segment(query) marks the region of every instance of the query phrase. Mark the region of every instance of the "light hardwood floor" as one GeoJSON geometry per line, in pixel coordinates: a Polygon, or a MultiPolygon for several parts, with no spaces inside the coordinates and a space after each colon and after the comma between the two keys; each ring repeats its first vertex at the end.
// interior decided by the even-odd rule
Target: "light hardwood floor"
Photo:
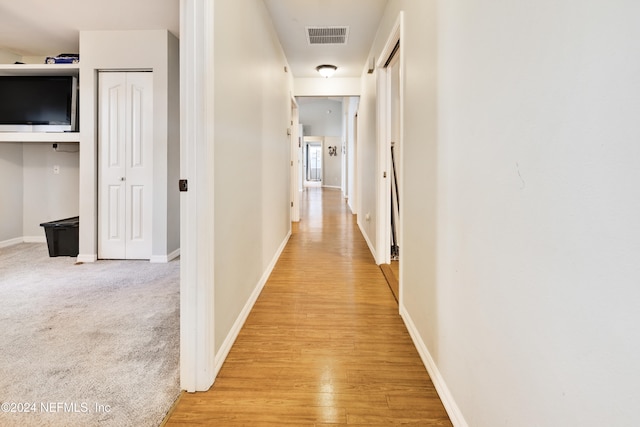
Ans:
{"type": "Polygon", "coordinates": [[[374,261],[362,236],[339,191],[308,187],[304,193],[302,221],[294,226],[291,238],[228,356],[213,387],[207,392],[183,395],[165,424],[170,427],[194,425],[229,426],[407,426],[452,426],[443,406],[398,313],[398,307],[381,271],[374,261]]]}
{"type": "Polygon", "coordinates": [[[399,298],[399,261],[394,260],[389,264],[381,264],[380,268],[385,277],[388,284],[397,302],[399,298]]]}

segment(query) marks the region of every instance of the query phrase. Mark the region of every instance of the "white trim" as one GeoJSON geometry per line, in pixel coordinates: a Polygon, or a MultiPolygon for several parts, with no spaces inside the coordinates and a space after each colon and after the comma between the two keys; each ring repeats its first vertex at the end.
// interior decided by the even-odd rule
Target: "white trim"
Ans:
{"type": "Polygon", "coordinates": [[[150,263],[166,263],[171,261],[175,259],[180,256],[180,250],[179,248],[169,254],[165,255],[152,255],[150,259],[150,263]]]}
{"type": "Polygon", "coordinates": [[[215,375],[219,372],[242,328],[247,318],[265,285],[283,251],[285,248],[291,236],[291,230],[287,235],[270,263],[236,320],[230,331],[218,351],[215,357],[215,375]]]}
{"type": "Polygon", "coordinates": [[[325,185],[321,185],[322,188],[329,188],[333,189],[342,190],[342,187],[340,186],[325,185]]]}
{"type": "Polygon", "coordinates": [[[360,105],[359,99],[352,119],[353,121],[353,154],[352,152],[353,160],[353,193],[350,199],[350,206],[353,214],[358,216],[361,211],[361,203],[360,201],[362,197],[361,193],[360,176],[360,171],[362,160],[360,159],[359,126],[359,117],[358,117],[360,105]]]}
{"type": "Polygon", "coordinates": [[[377,126],[377,147],[376,170],[376,205],[377,209],[376,218],[376,248],[374,255],[377,264],[390,264],[390,244],[389,231],[390,233],[389,204],[390,180],[386,177],[389,175],[387,147],[386,139],[388,134],[387,117],[388,98],[386,88],[387,72],[384,68],[380,68],[376,74],[377,78],[376,86],[377,96],[376,120],[377,126]]]}
{"type": "Polygon", "coordinates": [[[399,32],[400,48],[398,53],[399,57],[399,96],[400,100],[399,111],[399,138],[398,149],[395,153],[399,171],[398,178],[398,189],[399,203],[398,222],[399,224],[397,236],[397,242],[400,252],[398,286],[398,297],[399,301],[403,301],[404,295],[404,270],[405,264],[402,258],[402,252],[404,233],[404,216],[406,212],[404,205],[405,200],[404,191],[404,148],[405,142],[404,133],[405,79],[405,50],[401,42],[405,39],[404,12],[401,12],[399,18],[399,32]]]}
{"type": "Polygon", "coordinates": [[[214,197],[213,170],[214,120],[207,119],[214,117],[213,92],[214,66],[213,60],[214,42],[213,38],[214,12],[213,2],[206,0],[181,0],[180,39],[181,151],[181,179],[188,179],[188,191],[180,194],[181,229],[180,298],[180,376],[181,388],[189,392],[209,390],[215,379],[214,267],[211,261],[214,257],[214,197]]]}
{"type": "Polygon", "coordinates": [[[300,222],[300,203],[301,195],[298,188],[301,177],[301,161],[302,143],[300,134],[299,109],[295,96],[291,95],[291,125],[290,129],[291,155],[290,181],[291,189],[291,222],[300,222]]]}
{"type": "MultiPolygon", "coordinates": [[[[377,118],[377,186],[376,198],[377,210],[376,237],[376,248],[375,257],[378,264],[389,264],[391,256],[390,251],[391,242],[390,233],[391,235],[389,212],[391,207],[389,197],[391,189],[390,130],[388,124],[390,113],[388,82],[388,72],[385,65],[396,45],[401,39],[404,12],[401,10],[383,49],[378,58],[376,78],[377,98],[376,108],[377,118]]],[[[402,113],[403,95],[401,90],[400,97],[400,128],[402,133],[402,113]]],[[[401,60],[400,65],[400,74],[403,75],[403,64],[401,60]]]]}
{"type": "Polygon", "coordinates": [[[0,132],[0,142],[40,142],[63,143],[79,143],[80,133],[75,131],[73,132],[0,132]]]}
{"type": "Polygon", "coordinates": [[[0,241],[0,248],[3,248],[22,243],[24,242],[24,238],[20,237],[16,238],[3,241],[0,241]]]}
{"type": "Polygon", "coordinates": [[[46,236],[24,236],[22,239],[23,242],[28,243],[47,243],[46,236]]]}
{"type": "Polygon", "coordinates": [[[98,258],[96,254],[78,254],[76,261],[78,263],[89,263],[96,262],[98,258]]]}
{"type": "Polygon", "coordinates": [[[423,362],[452,423],[456,427],[469,427],[460,409],[456,403],[447,385],[430,353],[414,323],[410,315],[403,304],[400,304],[400,314],[404,322],[418,352],[423,362]]]}
{"type": "Polygon", "coordinates": [[[365,228],[363,226],[359,219],[358,218],[357,223],[361,234],[365,240],[370,251],[376,262],[376,264],[378,264],[375,256],[376,252],[375,251],[375,247],[371,242],[368,236],[364,231],[365,228]]]}

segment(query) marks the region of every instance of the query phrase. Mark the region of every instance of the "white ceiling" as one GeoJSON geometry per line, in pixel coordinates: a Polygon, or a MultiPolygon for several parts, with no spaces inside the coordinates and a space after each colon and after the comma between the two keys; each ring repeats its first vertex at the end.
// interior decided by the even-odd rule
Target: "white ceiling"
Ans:
{"type": "MultiPolygon", "coordinates": [[[[82,30],[132,30],[167,29],[179,36],[179,0],[0,0],[0,49],[24,56],[49,56],[61,53],[75,53],[79,51],[78,32],[82,30]]],[[[385,7],[388,0],[264,0],[290,65],[294,77],[318,77],[315,66],[325,63],[337,65],[336,77],[359,77],[367,61],[367,55],[385,7]],[[306,26],[349,26],[348,44],[344,45],[308,45],[305,32],[306,26]]]]}
{"type": "Polygon", "coordinates": [[[334,77],[359,77],[367,63],[367,57],[388,0],[264,0],[270,14],[294,76],[299,77],[318,77],[315,67],[321,64],[331,64],[339,67],[334,77]],[[346,45],[308,45],[305,28],[309,26],[349,26],[348,41],[346,45]]]}
{"type": "Polygon", "coordinates": [[[179,30],[179,0],[0,0],[0,48],[22,56],[49,56],[61,53],[77,53],[79,49],[78,32],[82,30],[138,30],[167,29],[178,36],[179,30]]]}

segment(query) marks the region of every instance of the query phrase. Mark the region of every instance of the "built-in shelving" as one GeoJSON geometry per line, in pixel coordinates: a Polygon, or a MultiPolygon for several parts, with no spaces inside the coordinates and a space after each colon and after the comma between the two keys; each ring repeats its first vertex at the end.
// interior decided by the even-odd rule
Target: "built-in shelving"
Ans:
{"type": "MultiPolygon", "coordinates": [[[[79,64],[0,64],[0,75],[7,76],[32,75],[60,75],[79,76],[79,64]]],[[[80,142],[80,132],[0,132],[0,142],[80,142]]]]}
{"type": "Polygon", "coordinates": [[[0,142],[58,142],[62,143],[65,142],[80,142],[80,132],[0,132],[0,142]]]}
{"type": "Polygon", "coordinates": [[[0,64],[0,75],[64,75],[79,76],[79,64],[0,64]]]}

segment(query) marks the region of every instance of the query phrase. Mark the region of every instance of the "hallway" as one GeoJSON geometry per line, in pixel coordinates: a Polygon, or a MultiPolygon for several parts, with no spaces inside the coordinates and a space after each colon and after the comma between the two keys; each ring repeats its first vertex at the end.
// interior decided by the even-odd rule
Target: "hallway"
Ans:
{"type": "Polygon", "coordinates": [[[251,425],[337,426],[341,425],[386,426],[398,424],[417,426],[451,426],[450,422],[398,312],[398,307],[381,271],[376,264],[339,190],[308,188],[301,199],[302,222],[293,225],[293,234],[229,354],[212,388],[206,393],[184,394],[168,420],[167,426],[192,425],[236,426],[251,425]]]}

